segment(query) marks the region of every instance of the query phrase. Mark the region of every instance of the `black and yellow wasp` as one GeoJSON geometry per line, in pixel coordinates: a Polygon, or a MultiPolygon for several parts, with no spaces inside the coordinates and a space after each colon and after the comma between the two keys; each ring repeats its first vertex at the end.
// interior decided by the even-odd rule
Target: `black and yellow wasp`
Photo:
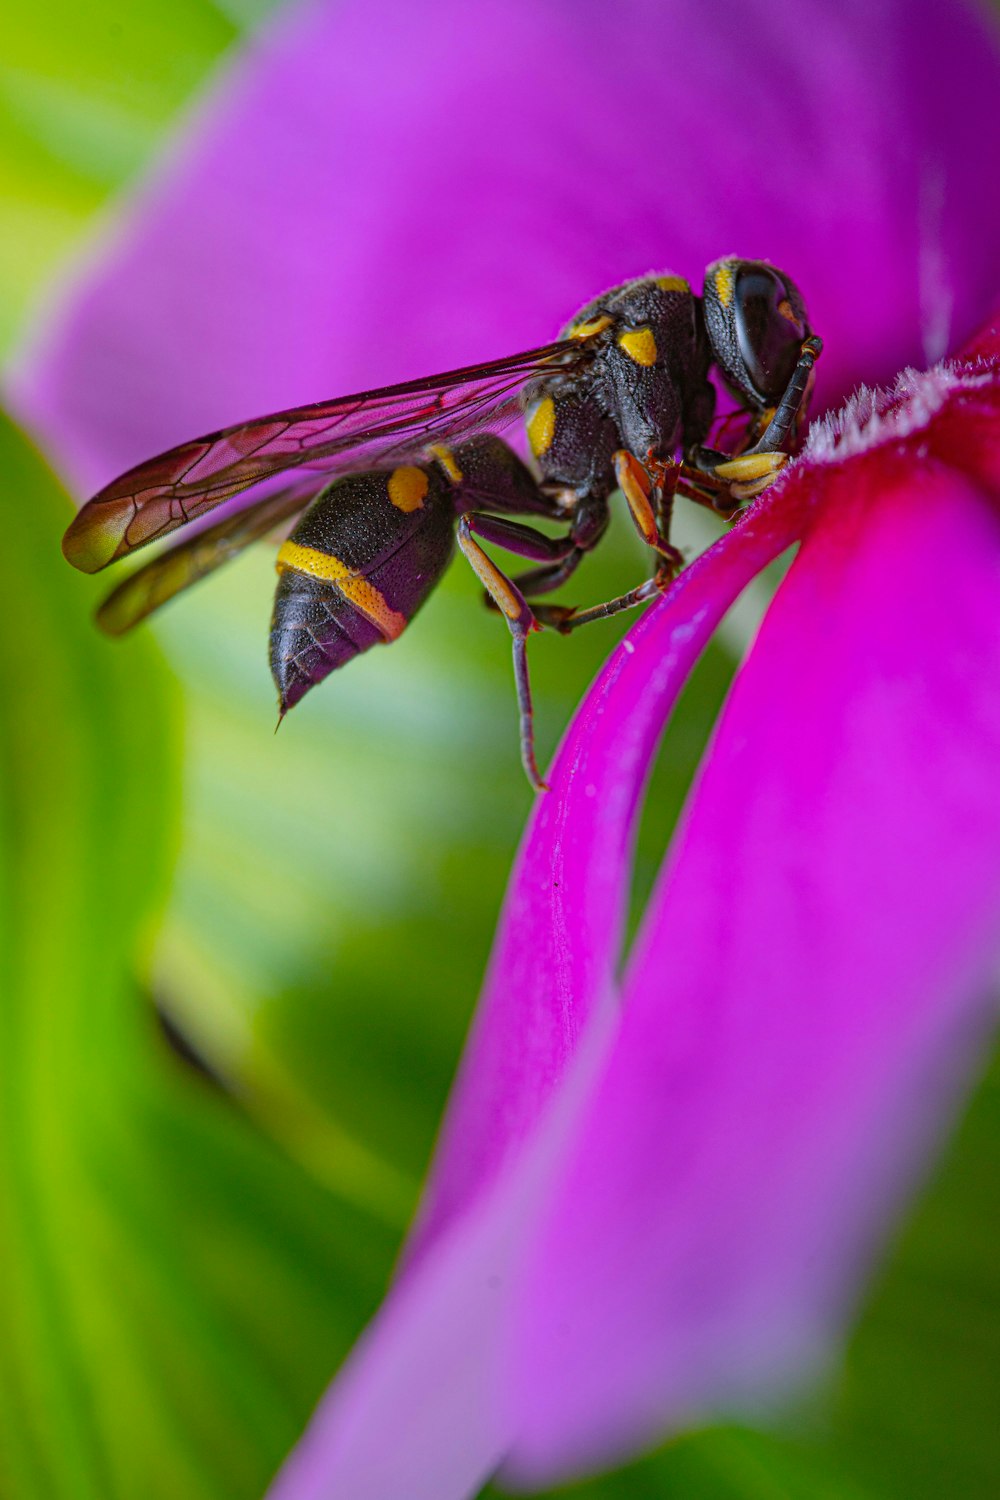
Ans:
{"type": "Polygon", "coordinates": [[[253,542],[299,518],[279,548],[270,655],[282,715],[330,672],[372,645],[397,638],[440,578],[457,542],[512,631],[523,765],[538,788],[525,645],[528,633],[546,624],[565,631],[649,599],[673,577],[682,560],[668,538],[673,497],[679,492],[728,515],[775,479],[804,420],[820,340],[811,333],[801,294],[788,276],[765,262],[725,258],[708,267],[700,297],[681,276],[651,275],[620,285],[584,307],[556,342],[510,357],[395,386],[279,412],[189,441],[128,471],[85,504],[65,533],[63,551],[73,565],[90,573],[224,506],[223,516],[157,556],[121,583],[99,608],[97,620],[110,634],[120,634],[253,542]],[[653,575],[625,595],[585,610],[532,602],[566,581],[607,529],[609,496],[618,487],[655,560],[653,575]],[[712,366],[746,418],[735,453],[704,447],[716,414],[712,366]],[[523,411],[534,471],[495,432],[523,411]],[[482,541],[531,560],[537,566],[511,579],[482,549],[482,541]],[[536,516],[564,524],[554,538],[513,517],[536,516]]]}

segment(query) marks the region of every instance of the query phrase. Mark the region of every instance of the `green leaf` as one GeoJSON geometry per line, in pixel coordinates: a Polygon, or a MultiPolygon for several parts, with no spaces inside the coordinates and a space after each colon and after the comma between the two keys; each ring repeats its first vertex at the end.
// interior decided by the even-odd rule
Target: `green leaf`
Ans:
{"type": "Polygon", "coordinates": [[[54,481],[9,425],[0,425],[0,461],[8,497],[0,572],[4,773],[0,801],[0,1327],[0,1490],[21,1500],[155,1497],[255,1497],[304,1423],[311,1405],[377,1300],[396,1238],[369,1215],[320,1187],[250,1127],[236,1106],[169,1051],[142,984],[155,910],[165,894],[177,816],[178,746],[174,692],[148,640],[112,645],[95,634],[86,611],[92,588],[62,562],[57,541],[70,508],[54,481]]]}
{"type": "MultiPolygon", "coordinates": [[[[327,1182],[397,1222],[414,1200],[482,979],[509,869],[533,795],[520,768],[509,636],[503,622],[483,607],[480,587],[460,557],[412,628],[389,650],[374,650],[311,694],[272,734],[276,706],[266,658],[266,627],[274,585],[273,554],[258,548],[163,613],[157,632],[186,687],[188,795],[176,888],[157,951],[158,989],[177,1023],[289,1150],[327,1182]]],[[[734,665],[722,646],[710,652],[669,733],[640,840],[639,889],[647,890],[734,665]]],[[[540,752],[546,760],[594,674],[628,618],[565,638],[541,635],[530,644],[540,752]]],[[[620,515],[612,538],[582,569],[571,596],[589,602],[632,585],[645,560],[620,515]]]]}
{"type": "Polygon", "coordinates": [[[1000,1491],[1000,1263],[997,1253],[1000,1201],[997,1160],[1000,1143],[1000,1063],[997,1059],[980,1087],[930,1186],[900,1236],[871,1293],[850,1348],[837,1408],[834,1444],[843,1462],[852,1464],[881,1494],[926,1500],[953,1494],[967,1500],[992,1500],[1000,1491]]]}

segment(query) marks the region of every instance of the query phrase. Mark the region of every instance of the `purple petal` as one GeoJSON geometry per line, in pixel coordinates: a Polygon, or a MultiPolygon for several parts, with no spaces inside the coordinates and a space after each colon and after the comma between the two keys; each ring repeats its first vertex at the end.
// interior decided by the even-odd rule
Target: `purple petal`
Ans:
{"type": "Polygon", "coordinates": [[[621,1031],[551,1203],[512,1329],[507,1376],[516,1478],[533,1481],[605,1460],[665,1429],[723,1410],[746,1411],[810,1373],[840,1326],[861,1268],[908,1185],[985,1024],[1000,905],[1000,698],[1000,523],[980,492],[955,475],[900,463],[886,447],[830,472],[832,488],[739,676],[627,976],[621,1031]]]}
{"type": "MultiPolygon", "coordinates": [[[[898,442],[883,420],[869,436],[880,445],[846,465],[799,465],[644,618],[593,688],[566,742],[522,853],[485,1002],[445,1134],[416,1253],[279,1480],[280,1500],[310,1500],[333,1493],[452,1500],[471,1492],[512,1445],[514,1474],[531,1479],[599,1460],[662,1427],[731,1403],[743,1411],[791,1373],[801,1379],[840,1323],[858,1268],[952,1089],[983,1014],[1000,877],[1000,813],[991,778],[1000,720],[991,695],[1000,641],[991,610],[1000,562],[996,517],[961,479],[898,468],[898,442]],[[684,672],[740,583],[811,523],[813,527],[738,685],[629,978],[623,1021],[608,1004],[635,808],[651,748],[684,672]],[[947,567],[910,524],[928,490],[950,542],[947,567]]],[[[967,391],[942,374],[914,399],[964,400],[967,391]]]]}
{"type": "Polygon", "coordinates": [[[719,618],[748,581],[794,538],[804,518],[794,507],[760,506],[684,574],[668,598],[648,613],[614,654],[585,700],[554,766],[551,793],[540,799],[520,856],[473,1039],[453,1101],[425,1206],[406,1267],[373,1325],[328,1395],[274,1490],[274,1500],[314,1500],[339,1493],[361,1500],[454,1500],[474,1491],[509,1447],[510,1433],[500,1418],[494,1365],[517,1263],[609,1032],[614,964],[617,959],[635,813],[650,757],[672,703],[719,618]]]}
{"type": "Polygon", "coordinates": [[[511,1171],[500,1177],[457,1222],[443,1230],[433,1250],[400,1279],[329,1392],[269,1494],[269,1500],[327,1500],[344,1495],[356,1500],[461,1500],[476,1494],[510,1447],[511,1435],[499,1396],[496,1361],[524,1248],[553,1179],[611,1032],[608,1011],[586,1030],[553,1103],[511,1171]]]}
{"type": "Polygon", "coordinates": [[[955,385],[950,397],[931,424],[928,433],[928,450],[933,455],[971,475],[977,481],[1000,496],[1000,313],[961,351],[961,357],[946,368],[955,385]]]}
{"type": "Polygon", "coordinates": [[[604,286],[658,266],[698,277],[706,262],[731,251],[774,258],[800,280],[828,346],[820,376],[828,398],[942,348],[979,319],[992,293],[1000,239],[1000,200],[982,190],[981,163],[1000,156],[1000,59],[992,21],[974,4],[905,0],[721,0],[710,7],[696,0],[492,0],[380,6],[346,0],[283,12],[221,79],[154,178],[133,200],[13,379],[15,402],[85,489],[160,448],[227,421],[544,342],[572,310],[604,286]]]}
{"type": "Polygon", "coordinates": [[[539,799],[515,865],[483,996],[450,1105],[410,1254],[417,1253],[461,1207],[488,1186],[498,1168],[534,1128],[594,1009],[614,1000],[614,972],[620,956],[635,822],[652,755],[680,689],[719,622],[748,582],[795,539],[803,517],[797,505],[776,505],[772,497],[683,573],[666,600],[644,616],[613,654],[578,710],[552,770],[551,792],[539,799]]]}

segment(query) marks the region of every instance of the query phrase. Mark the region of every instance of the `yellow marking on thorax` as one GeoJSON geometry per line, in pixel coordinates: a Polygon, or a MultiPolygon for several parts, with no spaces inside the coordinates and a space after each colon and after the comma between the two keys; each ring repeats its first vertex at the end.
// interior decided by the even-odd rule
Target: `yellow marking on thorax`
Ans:
{"type": "Polygon", "coordinates": [[[690,284],[685,278],[675,275],[667,275],[654,278],[658,288],[666,292],[679,292],[686,293],[690,292],[690,284]]]}
{"type": "Polygon", "coordinates": [[[628,357],[640,366],[649,367],[656,362],[658,351],[652,330],[649,327],[627,331],[619,335],[617,342],[628,357]]]}
{"type": "Polygon", "coordinates": [[[287,539],[277,553],[276,566],[279,573],[292,570],[330,583],[379,630],[387,641],[392,641],[402,633],[407,623],[406,617],[393,609],[375,586],[361,574],[334,556],[287,539]]]}
{"type": "Polygon", "coordinates": [[[428,452],[441,466],[450,482],[456,485],[463,483],[464,475],[456,460],[452,449],[442,444],[435,444],[428,447],[428,452]]]}
{"type": "Polygon", "coordinates": [[[572,323],[568,330],[568,337],[578,340],[594,337],[603,332],[611,326],[613,319],[609,316],[605,315],[590,321],[572,323]]]}
{"type": "Polygon", "coordinates": [[[716,268],[714,279],[716,293],[722,306],[728,308],[732,301],[735,282],[733,269],[730,264],[725,262],[716,268]]]}
{"type": "Polygon", "coordinates": [[[424,470],[415,466],[401,466],[392,472],[388,481],[388,494],[393,505],[402,512],[409,513],[422,507],[429,485],[428,477],[424,470]]]}
{"type": "Polygon", "coordinates": [[[556,417],[554,401],[547,395],[536,403],[529,414],[526,427],[527,436],[531,450],[535,457],[541,457],[550,448],[555,435],[556,417]]]}

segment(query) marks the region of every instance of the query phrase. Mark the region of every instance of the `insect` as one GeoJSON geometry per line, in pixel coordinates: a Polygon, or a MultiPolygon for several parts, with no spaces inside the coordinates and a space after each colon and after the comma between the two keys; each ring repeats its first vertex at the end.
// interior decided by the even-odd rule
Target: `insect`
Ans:
{"type": "Polygon", "coordinates": [[[270,638],[270,660],[282,717],[311,688],[353,657],[400,634],[441,577],[457,542],[512,632],[523,764],[534,787],[543,787],[535,757],[525,640],[543,625],[565,632],[650,599],[672,579],[683,561],[669,537],[673,496],[683,494],[728,516],[775,479],[803,425],[821,340],[811,333],[804,302],[792,279],[768,263],[728,257],[708,267],[700,296],[678,275],[651,275],[624,283],[585,306],[553,344],[445,374],[277,413],[194,439],[133,468],[102,490],[82,508],[64,535],[63,552],[74,566],[91,573],[219,509],[222,516],[160,553],[117,586],[98,609],[97,621],[109,634],[119,635],[255,541],[297,519],[277,552],[278,581],[270,638]],[[619,597],[586,609],[536,602],[568,579],[608,528],[610,495],[618,488],[653,559],[652,576],[619,597]],[[738,404],[743,430],[732,453],[705,447],[716,414],[712,367],[738,404]],[[496,432],[522,414],[535,467],[525,464],[496,432]],[[511,578],[483,550],[482,542],[497,546],[536,565],[511,578]],[[560,535],[546,535],[524,517],[561,522],[560,535]]]}

